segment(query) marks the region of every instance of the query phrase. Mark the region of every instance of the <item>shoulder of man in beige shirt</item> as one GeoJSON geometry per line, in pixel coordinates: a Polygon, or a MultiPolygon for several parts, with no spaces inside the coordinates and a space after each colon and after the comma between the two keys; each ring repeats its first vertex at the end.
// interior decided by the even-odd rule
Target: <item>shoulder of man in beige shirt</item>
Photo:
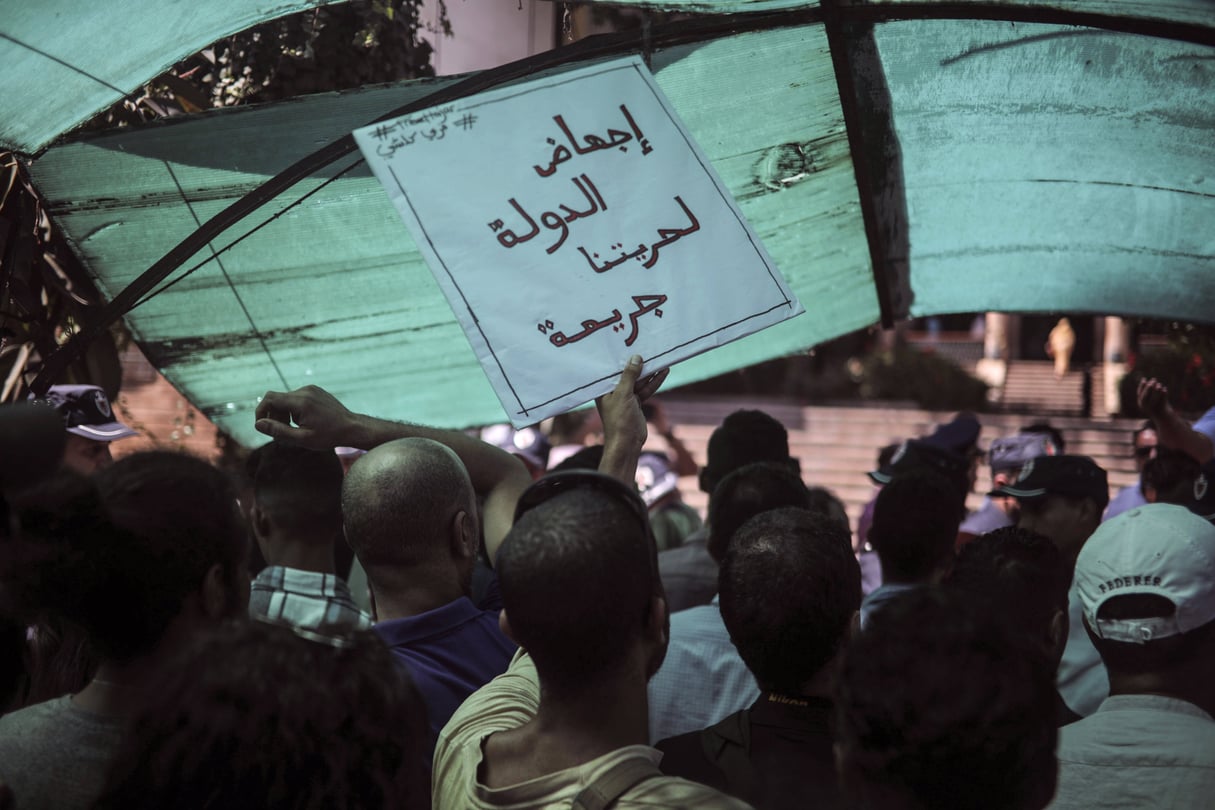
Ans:
{"type": "MultiPolygon", "coordinates": [[[[508,670],[468,698],[441,732],[434,759],[432,798],[434,807],[466,807],[481,810],[508,806],[515,810],[526,808],[569,808],[573,798],[588,785],[621,762],[634,758],[647,760],[656,766],[662,754],[646,744],[623,747],[588,762],[515,785],[490,789],[476,779],[483,756],[483,742],[491,734],[520,727],[534,718],[540,702],[540,687],[535,667],[527,653],[520,649],[508,670]]],[[[733,810],[750,807],[746,803],[699,784],[678,778],[661,775],[643,780],[627,790],[612,807],[620,809],[653,807],[733,810]]]]}

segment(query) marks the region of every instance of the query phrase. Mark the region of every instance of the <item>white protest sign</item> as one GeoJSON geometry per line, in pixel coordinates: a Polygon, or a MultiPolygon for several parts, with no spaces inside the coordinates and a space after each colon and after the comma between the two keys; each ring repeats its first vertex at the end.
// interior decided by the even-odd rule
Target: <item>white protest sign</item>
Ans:
{"type": "Polygon", "coordinates": [[[642,61],[632,56],[489,92],[355,131],[354,138],[411,231],[473,347],[511,422],[520,427],[568,410],[612,389],[630,354],[641,354],[649,373],[804,312],[702,152],[689,135],[642,61]]]}

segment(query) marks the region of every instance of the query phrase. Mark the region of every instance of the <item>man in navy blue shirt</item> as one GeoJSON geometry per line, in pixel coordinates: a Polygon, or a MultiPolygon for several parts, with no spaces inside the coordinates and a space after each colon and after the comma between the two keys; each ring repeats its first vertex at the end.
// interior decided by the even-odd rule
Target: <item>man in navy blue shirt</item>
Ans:
{"type": "Polygon", "coordinates": [[[498,612],[501,607],[495,584],[481,606],[470,600],[473,565],[478,553],[479,537],[476,497],[469,474],[453,451],[430,438],[404,438],[380,445],[356,462],[345,479],[342,494],[345,534],[368,575],[377,614],[376,631],[411,675],[427,706],[432,743],[455,709],[474,691],[505,670],[517,646],[498,629],[498,612]]]}
{"type": "Polygon", "coordinates": [[[495,582],[479,605],[469,599],[472,571],[482,533],[491,562],[512,522],[517,497],[532,481],[526,469],[514,455],[462,433],[388,421],[350,412],[326,391],[312,386],[285,394],[267,393],[259,407],[257,429],[270,435],[318,447],[351,446],[370,450],[352,466],[343,484],[342,507],[345,535],[369,577],[377,622],[375,629],[412,677],[427,706],[432,750],[439,731],[466,697],[506,669],[517,646],[498,629],[499,599],[495,582]],[[477,496],[485,498],[479,514],[477,496]]]}

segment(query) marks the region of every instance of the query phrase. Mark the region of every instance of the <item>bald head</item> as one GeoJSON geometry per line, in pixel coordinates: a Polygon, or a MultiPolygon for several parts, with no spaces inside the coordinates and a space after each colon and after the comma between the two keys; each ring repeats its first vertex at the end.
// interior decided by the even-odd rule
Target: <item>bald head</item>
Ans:
{"type": "Polygon", "coordinates": [[[342,512],[346,538],[365,567],[420,565],[447,553],[454,519],[462,510],[475,525],[475,495],[468,473],[455,453],[440,443],[424,438],[406,438],[383,444],[359,459],[344,479],[342,490],[342,512]]]}

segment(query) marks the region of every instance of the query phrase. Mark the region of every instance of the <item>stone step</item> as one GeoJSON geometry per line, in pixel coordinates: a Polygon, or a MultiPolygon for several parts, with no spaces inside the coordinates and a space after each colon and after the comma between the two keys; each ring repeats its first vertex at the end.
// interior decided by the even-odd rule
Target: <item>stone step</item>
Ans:
{"type": "Polygon", "coordinates": [[[1061,379],[1056,379],[1052,362],[1018,360],[1010,363],[1000,400],[1002,407],[1045,413],[1082,413],[1084,406],[1085,376],[1083,370],[1072,369],[1061,379]]]}

